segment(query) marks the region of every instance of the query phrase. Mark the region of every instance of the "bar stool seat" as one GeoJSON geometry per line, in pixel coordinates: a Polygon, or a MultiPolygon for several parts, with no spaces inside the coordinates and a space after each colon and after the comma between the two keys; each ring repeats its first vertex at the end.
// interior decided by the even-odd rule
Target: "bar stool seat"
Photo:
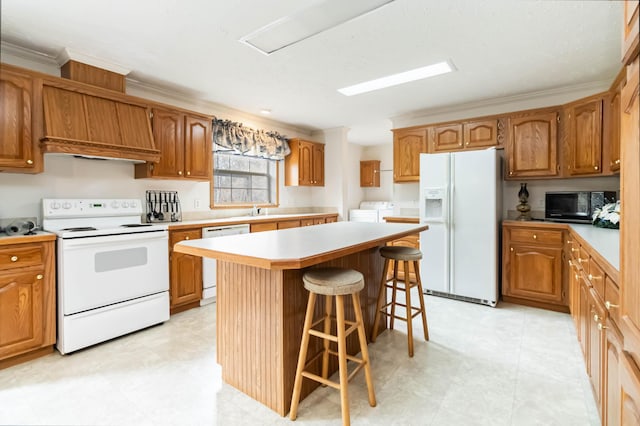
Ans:
{"type": "Polygon", "coordinates": [[[291,403],[290,419],[295,421],[302,387],[302,379],[307,378],[340,390],[343,425],[348,426],[350,422],[348,392],[347,386],[349,381],[360,369],[364,369],[368,392],[369,404],[373,407],[376,403],[362,314],[359,297],[359,293],[364,287],[364,276],[359,272],[351,269],[335,268],[318,268],[304,272],[303,279],[305,288],[310,292],[307,307],[291,403]],[[346,337],[355,331],[358,333],[361,355],[361,359],[347,354],[346,337]],[[323,350],[307,361],[308,344],[311,336],[323,339],[323,350]],[[337,356],[339,367],[339,384],[328,379],[329,355],[337,356]],[[356,318],[355,322],[345,320],[343,296],[351,295],[356,318]],[[314,309],[317,294],[325,297],[325,312],[323,316],[314,320],[314,309]],[[322,355],[322,371],[320,376],[307,369],[310,364],[317,360],[322,355]],[[349,375],[347,369],[347,360],[355,362],[359,365],[349,375]],[[330,335],[332,320],[336,320],[337,336],[330,335]],[[332,317],[332,303],[334,297],[336,302],[336,317],[332,317]],[[330,349],[330,342],[337,342],[337,352],[330,349]],[[321,323],[323,324],[323,332],[313,328],[321,323]]]}
{"type": "Polygon", "coordinates": [[[421,314],[425,341],[429,340],[427,321],[418,261],[422,259],[422,252],[416,248],[401,246],[385,246],[380,249],[381,256],[385,258],[384,267],[377,302],[377,306],[371,338],[371,342],[375,342],[378,332],[381,314],[390,318],[389,327],[393,330],[395,318],[407,322],[408,342],[408,353],[411,358],[414,354],[412,319],[421,314]],[[411,305],[411,290],[414,286],[418,288],[419,308],[411,305]],[[395,262],[391,286],[386,276],[391,259],[395,262]],[[397,291],[405,291],[406,299],[406,305],[396,301],[397,291]],[[398,280],[398,266],[400,262],[404,262],[404,280],[398,280]],[[403,306],[406,310],[406,317],[396,315],[396,306],[403,306]],[[387,287],[392,289],[392,301],[385,304],[387,287]],[[410,276],[410,262],[412,263],[417,281],[412,282],[410,276]],[[399,284],[405,285],[401,288],[399,284]]]}

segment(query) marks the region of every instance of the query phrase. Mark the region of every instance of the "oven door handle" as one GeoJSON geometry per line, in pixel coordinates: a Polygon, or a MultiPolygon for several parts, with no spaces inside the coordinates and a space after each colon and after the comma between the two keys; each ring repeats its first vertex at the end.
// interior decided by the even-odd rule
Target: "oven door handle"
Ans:
{"type": "Polygon", "coordinates": [[[102,245],[107,245],[112,243],[135,242],[136,244],[148,241],[164,240],[168,240],[168,230],[143,233],[135,233],[89,237],[70,239],[63,239],[62,243],[65,249],[69,248],[95,246],[102,245]]]}

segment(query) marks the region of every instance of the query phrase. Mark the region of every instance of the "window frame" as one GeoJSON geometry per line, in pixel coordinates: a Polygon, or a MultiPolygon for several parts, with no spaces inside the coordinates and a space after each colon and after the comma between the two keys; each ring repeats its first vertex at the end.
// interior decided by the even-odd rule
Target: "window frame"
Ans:
{"type": "MultiPolygon", "coordinates": [[[[249,203],[221,204],[217,204],[214,202],[215,198],[214,196],[215,186],[214,182],[215,178],[215,161],[214,156],[216,151],[212,151],[212,171],[211,180],[209,181],[210,191],[210,209],[232,209],[251,208],[254,206],[262,208],[274,208],[279,207],[280,168],[281,160],[274,160],[263,158],[266,161],[274,161],[276,164],[276,169],[274,178],[275,180],[275,203],[249,203]]],[[[248,175],[258,175],[254,173],[245,173],[248,175]]],[[[220,153],[224,154],[226,152],[222,151],[220,153]]],[[[228,152],[227,154],[233,155],[228,152]]]]}

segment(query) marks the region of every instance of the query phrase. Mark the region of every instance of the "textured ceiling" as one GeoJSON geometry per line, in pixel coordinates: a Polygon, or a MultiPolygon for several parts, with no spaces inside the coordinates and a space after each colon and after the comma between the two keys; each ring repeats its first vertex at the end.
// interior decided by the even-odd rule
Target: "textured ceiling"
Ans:
{"type": "Polygon", "coordinates": [[[309,129],[324,129],[342,126],[351,128],[349,141],[366,145],[391,141],[389,117],[415,111],[613,78],[619,68],[621,1],[468,1],[398,0],[376,11],[279,51],[270,56],[265,56],[238,42],[241,37],[293,11],[313,0],[134,0],[89,1],[85,0],[2,0],[1,36],[4,41],[54,56],[66,47],[131,69],[130,78],[184,91],[200,98],[255,114],[264,108],[271,109],[273,119],[309,129]],[[455,73],[352,97],[342,96],[336,89],[370,79],[446,60],[451,59],[458,69],[455,73]]]}

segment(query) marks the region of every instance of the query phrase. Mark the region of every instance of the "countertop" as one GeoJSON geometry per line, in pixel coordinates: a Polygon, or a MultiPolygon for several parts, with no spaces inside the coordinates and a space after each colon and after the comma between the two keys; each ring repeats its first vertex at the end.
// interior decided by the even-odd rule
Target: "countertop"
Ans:
{"type": "Polygon", "coordinates": [[[510,225],[519,224],[530,227],[532,226],[549,227],[561,229],[571,229],[596,251],[601,255],[603,259],[607,262],[617,271],[619,271],[620,258],[619,243],[620,239],[619,230],[615,229],[599,228],[589,224],[562,223],[539,221],[527,221],[505,220],[504,223],[509,223],[510,225]]]}
{"type": "Polygon", "coordinates": [[[176,252],[212,258],[269,269],[299,269],[370,248],[383,245],[387,242],[412,234],[418,233],[428,229],[428,225],[390,223],[337,222],[333,223],[274,231],[226,236],[215,238],[183,241],[173,246],[176,252]]]}
{"type": "Polygon", "coordinates": [[[336,215],[339,213],[328,213],[303,213],[281,214],[248,216],[239,216],[210,219],[189,220],[178,222],[166,222],[170,230],[193,227],[196,226],[215,226],[226,225],[245,224],[271,222],[286,219],[298,219],[313,218],[321,216],[327,216],[336,215]]]}
{"type": "Polygon", "coordinates": [[[51,241],[56,239],[56,235],[54,233],[43,231],[35,231],[35,235],[20,235],[10,236],[4,233],[0,233],[0,246],[24,243],[29,243],[47,241],[51,241]]]}

